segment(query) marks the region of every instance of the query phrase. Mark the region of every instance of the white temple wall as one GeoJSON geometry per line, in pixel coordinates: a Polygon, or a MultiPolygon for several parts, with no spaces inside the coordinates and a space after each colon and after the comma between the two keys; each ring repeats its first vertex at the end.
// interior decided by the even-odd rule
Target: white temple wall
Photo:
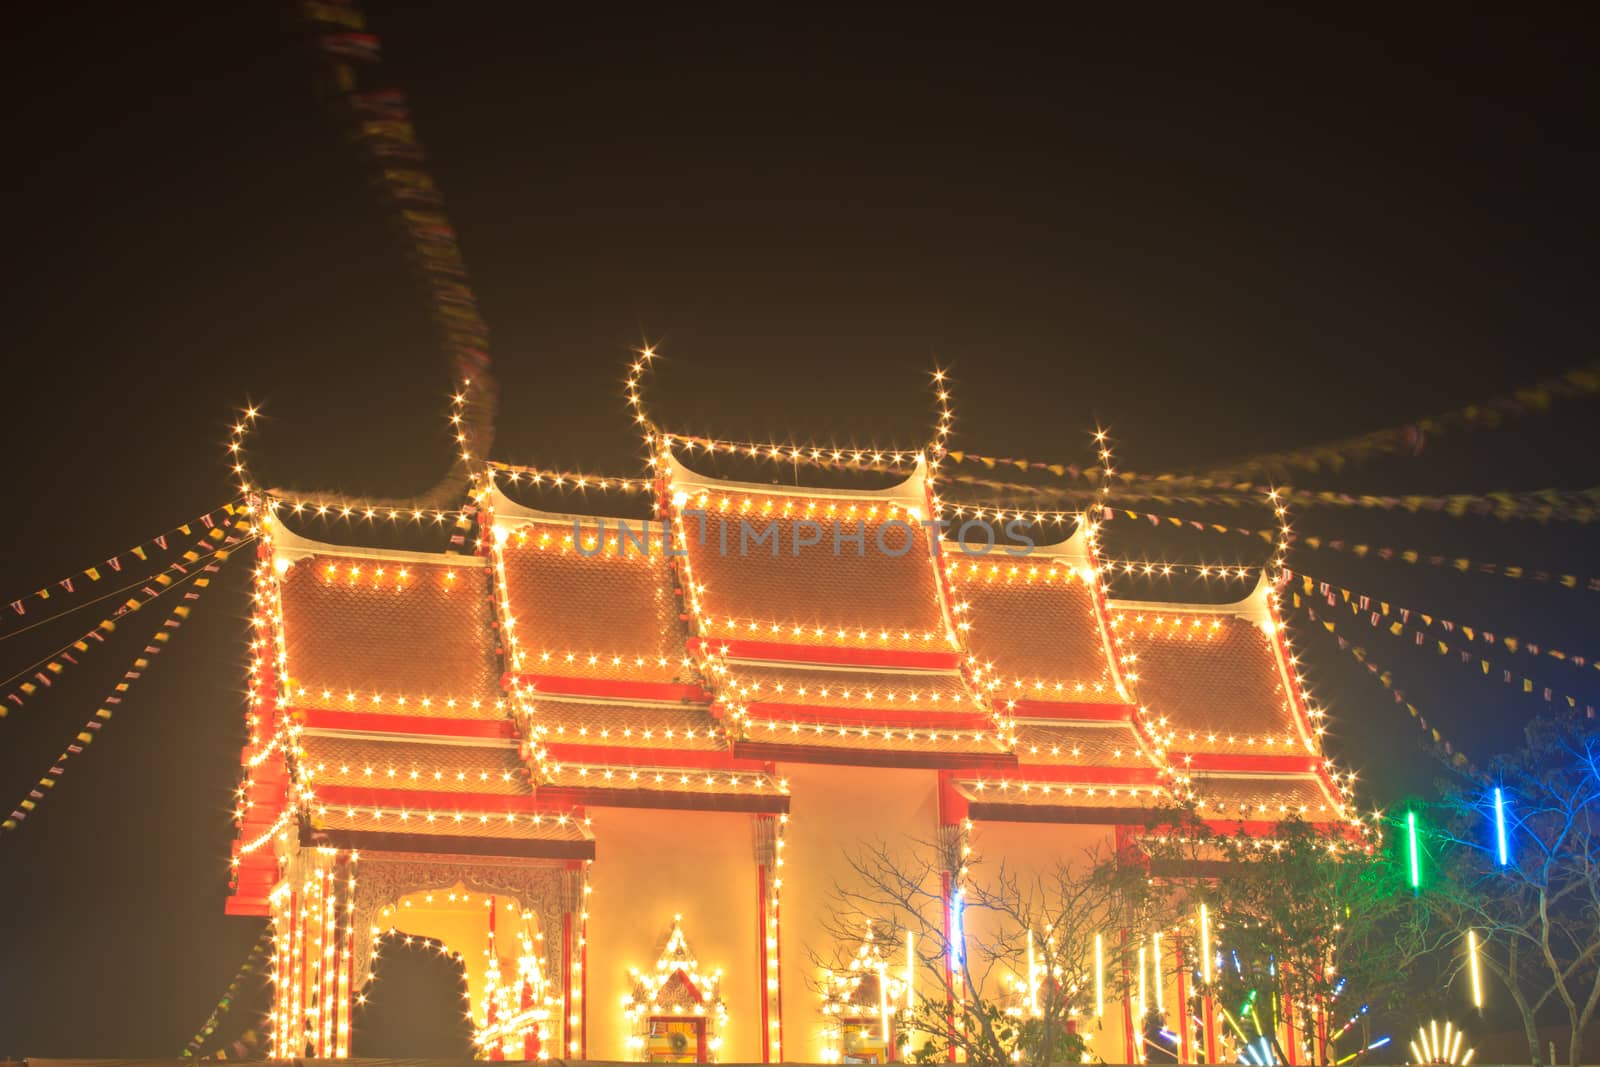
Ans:
{"type": "Polygon", "coordinates": [[[759,932],[757,875],[751,815],[595,807],[590,812],[597,856],[590,870],[591,887],[587,941],[587,1059],[625,1061],[635,1058],[627,1043],[631,1030],[622,1010],[623,998],[631,992],[629,968],[652,971],[674,916],[681,914],[683,931],[704,972],[722,970],[721,993],[729,1014],[717,1060],[725,1062],[759,1062],[762,1058],[759,991],[765,979],[758,972],[759,932]]]}
{"type": "Polygon", "coordinates": [[[825,928],[825,917],[832,911],[835,884],[851,884],[854,878],[846,858],[858,845],[879,840],[909,847],[912,840],[932,843],[937,833],[937,771],[784,764],[780,771],[788,779],[792,806],[785,836],[781,933],[783,1050],[786,1061],[821,1062],[825,1051],[819,996],[815,989],[816,971],[808,949],[828,959],[835,948],[825,928]]]}

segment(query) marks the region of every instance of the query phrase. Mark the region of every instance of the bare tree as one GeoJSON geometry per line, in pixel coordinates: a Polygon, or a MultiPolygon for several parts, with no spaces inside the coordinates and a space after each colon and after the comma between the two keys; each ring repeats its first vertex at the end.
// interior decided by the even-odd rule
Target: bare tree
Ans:
{"type": "Polygon", "coordinates": [[[1477,942],[1477,965],[1504,987],[1521,1017],[1532,1063],[1543,1064],[1536,1023],[1544,1009],[1559,1004],[1571,1028],[1568,1052],[1569,1067],[1580,1064],[1583,1030],[1592,1023],[1600,1006],[1600,731],[1593,722],[1566,717],[1538,719],[1528,726],[1522,747],[1495,760],[1483,774],[1459,775],[1441,785],[1443,804],[1420,840],[1426,858],[1417,919],[1449,930],[1454,954],[1447,978],[1471,981],[1471,942],[1477,942]],[[1504,857],[1499,842],[1504,826],[1504,857]]]}
{"type": "Polygon", "coordinates": [[[974,855],[951,860],[948,843],[909,842],[898,848],[879,842],[862,846],[848,856],[851,876],[834,889],[832,910],[824,928],[832,946],[808,946],[813,962],[830,976],[848,972],[868,928],[883,957],[904,961],[910,939],[914,990],[886,972],[878,979],[896,981],[894,1013],[901,1058],[931,1063],[951,1056],[991,1067],[1022,1062],[1039,1067],[1081,1062],[1087,1050],[1084,1030],[1101,1004],[1114,1002],[1124,989],[1120,968],[1111,967],[1106,932],[1126,927],[1129,904],[1142,902],[1143,871],[1127,871],[1111,857],[1090,851],[1075,864],[1057,863],[1044,875],[1028,876],[1001,864],[990,870],[974,855]],[[956,904],[947,907],[944,889],[954,875],[956,904]]]}

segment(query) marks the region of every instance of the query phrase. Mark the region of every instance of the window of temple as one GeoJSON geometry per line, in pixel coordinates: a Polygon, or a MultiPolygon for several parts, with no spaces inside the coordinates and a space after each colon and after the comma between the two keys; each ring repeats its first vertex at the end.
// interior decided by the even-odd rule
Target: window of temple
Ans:
{"type": "Polygon", "coordinates": [[[624,1001],[624,1011],[629,1029],[629,1043],[636,1059],[646,1062],[687,1063],[715,1062],[728,1016],[720,994],[721,970],[703,971],[690,948],[681,927],[681,916],[676,916],[652,971],[630,970],[633,991],[624,1001]]]}
{"type": "Polygon", "coordinates": [[[907,962],[898,966],[888,957],[897,946],[880,938],[869,923],[847,961],[824,974],[822,992],[826,1059],[838,1063],[887,1063],[904,1059],[902,1047],[909,1043],[913,992],[909,949],[901,948],[907,962]]]}

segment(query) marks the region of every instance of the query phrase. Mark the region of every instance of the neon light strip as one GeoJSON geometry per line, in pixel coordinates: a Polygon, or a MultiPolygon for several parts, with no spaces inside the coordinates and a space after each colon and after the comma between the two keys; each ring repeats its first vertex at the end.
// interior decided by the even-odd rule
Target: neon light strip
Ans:
{"type": "Polygon", "coordinates": [[[1483,998],[1479,958],[1479,948],[1477,936],[1475,930],[1468,929],[1468,940],[1469,966],[1473,999],[1474,1006],[1481,1009],[1483,1005],[1483,998]]]}
{"type": "Polygon", "coordinates": [[[1420,887],[1420,862],[1418,852],[1416,817],[1414,811],[1407,811],[1407,829],[1408,839],[1410,884],[1414,891],[1420,887]]]}
{"type": "Polygon", "coordinates": [[[1494,787],[1494,805],[1496,832],[1496,837],[1498,852],[1498,864],[1505,867],[1508,863],[1508,844],[1505,820],[1503,792],[1502,787],[1494,787]]]}

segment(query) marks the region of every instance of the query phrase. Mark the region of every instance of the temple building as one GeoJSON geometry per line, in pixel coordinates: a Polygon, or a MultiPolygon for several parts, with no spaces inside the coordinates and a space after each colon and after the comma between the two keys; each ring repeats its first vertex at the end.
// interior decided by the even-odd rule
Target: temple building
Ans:
{"type": "MultiPolygon", "coordinates": [[[[829,904],[859,840],[939,842],[947,914],[955,912],[966,857],[1027,873],[1118,842],[1173,799],[1190,799],[1218,826],[1266,829],[1291,812],[1328,825],[1352,820],[1347,782],[1323,757],[1319,715],[1304,700],[1267,578],[1244,600],[1228,605],[1116,601],[1107,596],[1090,515],[1064,543],[980,552],[929,522],[940,510],[928,462],[919,459],[896,484],[876,489],[805,488],[730,481],[697,473],[665,446],[655,462],[655,515],[648,523],[539,511],[514,500],[493,476],[476,488],[460,552],[424,553],[310,541],[264,500],[255,598],[250,741],[244,751],[232,914],[271,916],[277,926],[271,1051],[277,1056],[350,1056],[351,1013],[388,931],[435,939],[463,953],[480,1056],[699,1062],[879,1062],[897,1057],[873,1006],[909,995],[906,978],[880,959],[855,976],[818,980],[814,959],[838,949],[877,961],[877,945],[830,946],[829,904]]],[[[1111,1063],[1137,1060],[1123,1004],[1086,1022],[1096,1055],[1111,1063]]],[[[1181,963],[1156,970],[1181,983],[1181,963]]]]}

